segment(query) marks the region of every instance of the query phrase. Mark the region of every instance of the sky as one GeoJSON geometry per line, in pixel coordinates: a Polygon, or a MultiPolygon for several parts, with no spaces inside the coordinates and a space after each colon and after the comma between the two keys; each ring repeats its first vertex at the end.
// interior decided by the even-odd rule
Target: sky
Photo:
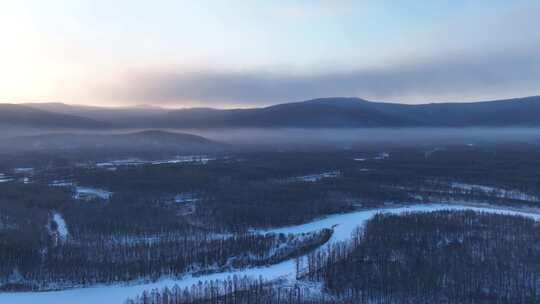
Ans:
{"type": "Polygon", "coordinates": [[[371,100],[411,103],[474,101],[540,95],[540,2],[536,0],[460,0],[446,1],[378,0],[290,1],[278,0],[200,0],[194,1],[148,0],[1,0],[0,5],[0,102],[58,102],[104,106],[145,105],[172,107],[214,107],[225,108],[261,106],[321,97],[352,96],[371,100]]]}

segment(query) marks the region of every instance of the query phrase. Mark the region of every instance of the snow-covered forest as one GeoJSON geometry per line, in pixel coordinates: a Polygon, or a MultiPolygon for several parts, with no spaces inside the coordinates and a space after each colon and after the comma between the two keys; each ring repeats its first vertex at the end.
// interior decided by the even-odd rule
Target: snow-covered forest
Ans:
{"type": "MultiPolygon", "coordinates": [[[[470,146],[424,152],[425,148],[372,148],[341,151],[230,153],[206,157],[204,162],[158,162],[144,159],[133,164],[117,160],[78,154],[60,160],[57,156],[32,157],[32,163],[22,154],[0,164],[3,180],[0,185],[0,302],[63,304],[74,303],[120,303],[127,300],[144,303],[162,303],[175,298],[182,303],[206,303],[223,301],[252,302],[254,298],[267,299],[267,303],[336,303],[351,301],[389,301],[401,298],[416,300],[473,299],[479,303],[486,297],[496,301],[518,297],[535,299],[534,289],[525,293],[520,277],[535,278],[535,273],[503,272],[525,267],[537,254],[521,239],[510,237],[515,234],[525,237],[536,225],[521,219],[505,220],[494,215],[519,215],[537,219],[539,191],[536,150],[496,147],[496,154],[470,146]],[[427,263],[444,273],[445,265],[435,262],[450,261],[457,256],[469,257],[471,248],[483,252],[500,250],[498,246],[519,248],[531,258],[508,265],[499,260],[503,256],[519,257],[519,253],[502,251],[499,255],[470,260],[455,260],[453,265],[498,265],[501,275],[475,273],[479,266],[464,270],[469,276],[468,286],[482,289],[481,293],[458,284],[462,278],[445,274],[434,283],[411,279],[429,270],[396,262],[407,258],[406,263],[427,263]],[[435,290],[453,286],[464,293],[423,295],[419,290],[435,290]],[[407,278],[407,286],[418,291],[406,293],[402,285],[392,285],[392,278],[407,278]],[[509,279],[515,292],[502,295],[494,291],[505,287],[509,279]],[[420,212],[424,215],[397,217],[376,214],[420,212]],[[376,247],[381,240],[397,246],[388,253],[389,247],[376,247]],[[490,212],[490,216],[457,212],[465,210],[490,212]],[[440,254],[437,261],[407,259],[434,256],[440,254]],[[506,174],[509,167],[520,169],[517,175],[506,174]],[[455,216],[444,216],[442,210],[456,210],[455,216]],[[486,277],[501,279],[495,284],[479,278],[486,277]],[[505,228],[506,234],[491,227],[494,223],[505,228]],[[377,289],[383,282],[389,289],[377,289]],[[455,247],[465,241],[468,247],[455,247]],[[456,255],[445,256],[439,250],[456,255]],[[467,230],[452,231],[457,226],[467,230]],[[419,233],[418,240],[410,237],[419,233]]],[[[149,159],[168,159],[166,155],[149,159]]]]}

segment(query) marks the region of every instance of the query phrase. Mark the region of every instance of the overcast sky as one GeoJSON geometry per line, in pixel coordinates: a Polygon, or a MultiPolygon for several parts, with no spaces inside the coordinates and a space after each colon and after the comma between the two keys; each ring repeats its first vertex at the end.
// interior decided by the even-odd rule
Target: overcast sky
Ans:
{"type": "Polygon", "coordinates": [[[351,0],[320,1],[238,0],[200,0],[194,1],[148,0],[2,0],[0,7],[0,102],[57,102],[105,105],[147,104],[169,106],[249,107],[328,96],[355,96],[373,100],[413,103],[449,101],[469,101],[540,95],[540,2],[520,0],[385,1],[351,0]]]}

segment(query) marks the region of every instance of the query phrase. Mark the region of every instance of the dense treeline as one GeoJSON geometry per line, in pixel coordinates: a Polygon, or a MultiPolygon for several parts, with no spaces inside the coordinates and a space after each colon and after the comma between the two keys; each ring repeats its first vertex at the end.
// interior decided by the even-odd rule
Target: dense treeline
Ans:
{"type": "Polygon", "coordinates": [[[445,146],[417,149],[419,148],[397,149],[393,150],[388,161],[371,163],[369,168],[373,168],[373,174],[391,177],[403,185],[410,184],[406,181],[422,182],[419,187],[430,181],[460,182],[492,186],[498,188],[518,190],[527,193],[540,194],[540,177],[537,172],[540,168],[540,161],[537,156],[540,151],[539,147],[529,144],[517,143],[510,145],[499,145],[492,143],[483,143],[478,145],[468,146],[445,146]]]}
{"type": "Polygon", "coordinates": [[[512,203],[534,205],[537,201],[525,200],[515,196],[485,191],[457,189],[448,186],[455,182],[488,186],[498,189],[507,189],[538,197],[540,193],[540,162],[536,157],[538,150],[533,147],[488,146],[484,149],[473,146],[445,147],[389,147],[385,150],[366,149],[336,152],[301,152],[232,154],[206,164],[189,164],[154,166],[120,167],[115,171],[82,169],[73,171],[70,176],[82,183],[110,190],[116,193],[131,193],[159,198],[166,194],[171,195],[178,193],[195,193],[201,198],[196,210],[197,214],[207,225],[236,230],[254,226],[273,226],[300,223],[322,215],[347,211],[360,204],[364,207],[376,207],[389,202],[398,203],[460,200],[506,204],[512,203]],[[292,181],[291,178],[319,174],[331,171],[340,172],[336,178],[323,178],[313,182],[292,181]],[[389,156],[381,158],[383,151],[389,156]]]}
{"type": "Polygon", "coordinates": [[[63,189],[50,188],[46,186],[37,184],[26,184],[14,182],[0,183],[0,281],[4,283],[11,280],[17,280],[20,273],[19,266],[26,265],[31,269],[41,258],[41,254],[45,245],[53,241],[50,234],[50,212],[54,209],[60,209],[70,204],[70,192],[63,189]]]}
{"type": "Polygon", "coordinates": [[[97,235],[92,239],[88,237],[81,239],[68,239],[57,243],[49,242],[47,247],[27,252],[24,256],[11,255],[2,260],[0,271],[0,288],[4,290],[41,290],[106,283],[123,282],[138,280],[155,280],[163,276],[180,276],[189,272],[195,274],[252,266],[268,265],[299,256],[326,242],[332,233],[329,229],[320,232],[300,235],[250,234],[234,235],[230,236],[182,231],[175,234],[161,234],[150,236],[97,235]]]}
{"type": "Polygon", "coordinates": [[[126,300],[124,304],[320,304],[341,303],[341,301],[337,300],[332,297],[313,289],[306,285],[299,284],[283,285],[267,282],[260,278],[258,280],[248,277],[240,277],[235,276],[222,281],[212,281],[200,282],[189,287],[182,288],[176,285],[170,289],[166,287],[160,290],[155,289],[150,291],[146,291],[135,298],[126,300]]]}
{"type": "MultiPolygon", "coordinates": [[[[218,156],[216,160],[203,164],[199,163],[129,166],[121,166],[111,170],[88,167],[91,161],[80,167],[75,163],[47,160],[49,165],[34,176],[34,181],[46,183],[52,180],[73,180],[81,185],[105,189],[115,193],[115,207],[106,210],[114,213],[109,218],[121,217],[134,199],[152,204],[162,202],[178,194],[185,193],[194,194],[198,199],[197,206],[193,209],[199,223],[210,229],[222,229],[240,231],[252,227],[289,225],[304,222],[317,217],[332,213],[346,212],[359,205],[367,208],[380,206],[384,203],[398,203],[448,201],[468,201],[507,204],[512,203],[534,205],[537,201],[524,200],[515,195],[485,191],[457,189],[448,186],[454,182],[491,186],[496,189],[514,190],[538,198],[540,191],[540,178],[537,173],[540,167],[534,147],[510,148],[506,146],[484,148],[462,147],[385,147],[386,150],[370,148],[356,151],[322,152],[288,152],[234,153],[218,156]],[[313,181],[294,180],[290,178],[319,174],[332,171],[339,172],[339,176],[313,181]],[[388,152],[388,157],[380,158],[382,150],[388,152]]],[[[104,214],[104,221],[110,215],[104,214]]],[[[158,154],[153,157],[165,156],[158,154]]]]}
{"type": "MultiPolygon", "coordinates": [[[[158,233],[172,233],[183,230],[185,234],[190,233],[194,228],[189,219],[178,215],[180,205],[176,204],[164,204],[151,195],[128,193],[116,193],[109,201],[81,202],[74,202],[70,208],[65,209],[64,214],[70,228],[70,233],[78,238],[83,238],[87,235],[101,234],[106,235],[152,235],[158,233]]],[[[211,229],[202,229],[209,231],[211,229]]]]}
{"type": "Polygon", "coordinates": [[[275,226],[303,222],[318,216],[351,210],[351,203],[348,196],[329,180],[316,183],[291,183],[283,182],[288,178],[327,171],[343,165],[343,159],[306,154],[292,154],[281,155],[269,154],[236,155],[204,164],[154,165],[131,167],[119,167],[116,171],[96,170],[76,170],[71,174],[82,183],[111,190],[116,193],[133,193],[137,196],[141,195],[158,199],[180,193],[195,193],[199,199],[195,211],[198,218],[208,227],[239,231],[252,227],[275,226]]]}
{"type": "Polygon", "coordinates": [[[195,193],[199,200],[195,209],[197,217],[208,227],[238,231],[253,227],[275,226],[296,224],[327,214],[350,211],[361,199],[364,207],[379,206],[382,202],[393,201],[397,202],[406,201],[409,197],[403,190],[383,188],[380,180],[367,175],[356,167],[352,158],[333,153],[264,153],[262,154],[236,155],[210,162],[204,165],[196,164],[124,166],[113,171],[96,169],[77,169],[65,174],[85,185],[90,185],[112,191],[119,195],[123,194],[157,200],[179,193],[195,193]],[[327,172],[339,172],[338,176],[310,181],[303,181],[301,176],[323,174],[327,172]]]}
{"type": "Polygon", "coordinates": [[[540,299],[540,224],[530,218],[463,211],[439,211],[428,213],[416,213],[400,215],[379,214],[368,222],[365,228],[356,232],[352,240],[310,253],[306,265],[298,264],[301,280],[292,282],[265,282],[261,279],[240,278],[234,277],[224,281],[201,282],[188,288],[175,287],[149,291],[125,302],[129,304],[209,304],[232,303],[268,304],[363,303],[500,303],[538,303],[540,299]],[[324,282],[324,290],[317,288],[317,282],[324,282]]]}
{"type": "Polygon", "coordinates": [[[307,278],[324,281],[329,292],[341,298],[352,299],[357,303],[457,303],[536,303],[540,301],[540,224],[531,219],[493,214],[480,214],[470,211],[454,212],[443,211],[439,212],[402,215],[378,215],[347,245],[338,245],[331,250],[311,255],[307,278]]]}
{"type": "Polygon", "coordinates": [[[315,234],[294,236],[219,233],[203,225],[193,218],[177,215],[177,204],[163,203],[149,196],[124,194],[115,195],[110,201],[81,202],[73,200],[71,191],[66,188],[49,186],[39,183],[24,184],[15,182],[0,184],[0,258],[0,288],[7,290],[47,289],[136,280],[141,279],[152,280],[164,275],[180,275],[189,271],[197,273],[276,263],[306,252],[326,241],[330,236],[330,230],[315,234]],[[58,223],[52,220],[52,213],[60,213],[66,221],[68,237],[58,240],[58,223]]]}
{"type": "MultiPolygon", "coordinates": [[[[241,256],[251,249],[262,252],[268,249],[257,241],[241,239],[250,228],[271,227],[301,223],[332,213],[347,212],[355,208],[376,208],[388,203],[407,203],[451,201],[539,205],[535,200],[540,192],[538,148],[529,146],[460,146],[443,147],[374,147],[335,151],[234,153],[216,156],[216,160],[204,164],[198,163],[128,166],[120,166],[112,170],[95,167],[95,161],[85,161],[88,155],[20,154],[7,159],[0,154],[0,173],[15,177],[16,181],[0,183],[0,254],[2,277],[5,282],[19,282],[21,276],[35,277],[39,288],[46,276],[38,270],[46,266],[55,269],[53,276],[67,287],[70,280],[83,285],[96,281],[118,281],[139,276],[151,277],[158,273],[178,273],[196,265],[225,265],[224,260],[233,255],[241,256]],[[80,185],[106,189],[115,193],[110,200],[77,201],[73,197],[73,188],[48,186],[54,180],[74,181],[80,185]],[[173,261],[164,251],[177,252],[187,236],[194,236],[184,241],[198,250],[208,245],[227,248],[217,254],[211,250],[201,255],[206,261],[182,252],[187,258],[183,262],[173,261]],[[70,236],[63,242],[57,242],[55,232],[58,223],[51,221],[53,213],[60,213],[66,221],[70,236]],[[89,260],[90,253],[101,258],[94,270],[83,269],[77,274],[75,265],[89,260]],[[215,235],[227,235],[237,233],[240,239],[216,245],[215,235]],[[173,199],[176,194],[192,194],[198,200],[179,204],[173,199]],[[338,171],[335,176],[307,179],[301,177],[338,171]],[[16,173],[15,167],[34,167],[33,173],[16,173]],[[25,175],[31,175],[29,184],[22,182],[25,175]],[[130,263],[144,269],[132,271],[130,263]],[[122,260],[118,267],[107,265],[122,260]],[[452,187],[453,182],[463,183],[460,187],[452,187]],[[157,239],[163,240],[163,244],[150,243],[157,239]],[[486,189],[469,185],[491,186],[486,189]],[[107,268],[122,273],[114,275],[107,268]],[[143,259],[144,252],[153,258],[143,259]],[[151,260],[151,267],[144,264],[151,260]],[[389,155],[381,157],[383,151],[389,155]]],[[[170,152],[147,152],[138,155],[149,160],[175,156],[170,152]]],[[[105,153],[91,159],[108,160],[127,155],[105,153]]],[[[274,242],[263,238],[263,244],[274,242]]]]}

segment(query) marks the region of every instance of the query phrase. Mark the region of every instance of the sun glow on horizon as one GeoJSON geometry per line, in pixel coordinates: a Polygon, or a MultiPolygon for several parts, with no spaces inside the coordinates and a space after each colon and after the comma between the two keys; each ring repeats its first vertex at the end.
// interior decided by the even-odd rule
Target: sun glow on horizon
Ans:
{"type": "Polygon", "coordinates": [[[161,0],[151,4],[143,0],[94,1],[72,0],[5,0],[0,5],[0,102],[9,103],[31,102],[61,102],[75,104],[115,106],[149,104],[171,107],[190,106],[229,108],[260,106],[330,96],[356,96],[367,99],[409,102],[468,101],[540,94],[537,84],[540,79],[540,59],[536,55],[540,49],[540,32],[534,28],[540,15],[540,6],[532,0],[517,0],[510,3],[501,0],[472,2],[464,1],[423,3],[407,0],[397,2],[373,1],[323,1],[303,2],[231,1],[183,1],[161,0]]]}

